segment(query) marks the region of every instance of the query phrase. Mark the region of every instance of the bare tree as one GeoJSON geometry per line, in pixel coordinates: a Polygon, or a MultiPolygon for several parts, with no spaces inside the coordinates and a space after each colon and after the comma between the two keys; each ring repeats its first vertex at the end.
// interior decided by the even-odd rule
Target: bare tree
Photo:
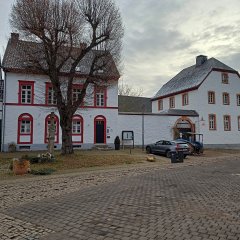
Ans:
{"type": "Polygon", "coordinates": [[[69,154],[73,153],[72,138],[71,134],[72,128],[72,117],[83,101],[86,94],[87,88],[91,85],[104,85],[111,81],[119,78],[119,73],[115,67],[120,61],[120,54],[122,45],[123,29],[120,13],[113,0],[17,0],[13,6],[10,21],[13,28],[21,33],[26,39],[31,40],[35,44],[28,45],[24,51],[27,56],[27,65],[49,76],[57,99],[57,106],[60,117],[60,124],[62,131],[62,154],[69,154]],[[73,85],[76,80],[79,73],[84,73],[85,77],[82,90],[77,99],[73,99],[73,85]]]}
{"type": "Polygon", "coordinates": [[[118,94],[124,96],[132,96],[139,97],[143,95],[143,89],[141,88],[135,88],[130,85],[126,84],[119,84],[118,90],[118,94]]]}

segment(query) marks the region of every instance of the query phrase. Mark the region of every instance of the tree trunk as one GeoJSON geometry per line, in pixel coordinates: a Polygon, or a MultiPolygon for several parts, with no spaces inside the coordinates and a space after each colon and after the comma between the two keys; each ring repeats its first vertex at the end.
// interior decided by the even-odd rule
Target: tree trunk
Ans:
{"type": "Polygon", "coordinates": [[[74,153],[73,149],[72,138],[72,116],[70,116],[66,114],[68,116],[65,116],[61,117],[60,123],[62,131],[62,148],[61,150],[62,154],[72,154],[74,153]]]}

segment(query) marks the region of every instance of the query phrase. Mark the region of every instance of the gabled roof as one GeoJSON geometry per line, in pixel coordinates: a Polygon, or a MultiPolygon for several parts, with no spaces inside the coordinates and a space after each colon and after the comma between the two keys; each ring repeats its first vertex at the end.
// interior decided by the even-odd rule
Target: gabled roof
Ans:
{"type": "MultiPolygon", "coordinates": [[[[41,65],[45,68],[47,67],[46,60],[44,54],[44,49],[42,44],[38,42],[25,41],[19,39],[19,35],[15,33],[12,33],[11,37],[8,42],[8,43],[3,59],[2,66],[5,71],[16,71],[14,72],[36,71],[36,69],[33,70],[34,64],[31,60],[29,56],[33,55],[37,55],[37,60],[41,62],[41,65]]],[[[81,75],[85,75],[89,73],[92,61],[95,56],[101,52],[98,50],[92,50],[82,59],[76,69],[76,74],[81,75]]],[[[119,78],[120,76],[116,66],[110,54],[106,57],[108,61],[106,67],[108,76],[119,78]]],[[[68,73],[70,69],[70,65],[73,60],[69,59],[64,65],[61,70],[61,73],[68,73]]],[[[68,47],[63,47],[60,49],[61,53],[61,57],[65,57],[68,49],[68,47]]],[[[81,48],[75,48],[72,54],[72,58],[75,58],[77,54],[81,52],[81,48]]]]}
{"type": "Polygon", "coordinates": [[[190,67],[184,69],[169,81],[165,84],[162,87],[153,98],[152,100],[154,100],[160,98],[165,97],[179,93],[183,91],[197,89],[205,79],[212,70],[219,70],[231,72],[239,74],[238,73],[238,72],[232,68],[226,65],[218,60],[214,58],[210,58],[202,64],[200,66],[194,65],[190,67]]]}
{"type": "Polygon", "coordinates": [[[152,111],[152,107],[151,98],[140,97],[126,96],[119,95],[118,98],[118,104],[119,106],[118,111],[121,112],[127,112],[142,113],[143,111],[143,105],[144,107],[144,113],[151,113],[152,111]]]}

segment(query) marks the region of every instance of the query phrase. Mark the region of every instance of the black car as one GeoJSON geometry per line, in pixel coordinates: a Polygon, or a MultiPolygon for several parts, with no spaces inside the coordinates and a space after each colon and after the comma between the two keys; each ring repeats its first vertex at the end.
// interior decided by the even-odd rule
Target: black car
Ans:
{"type": "Polygon", "coordinates": [[[178,139],[174,141],[177,141],[175,142],[182,143],[186,143],[190,145],[192,149],[192,153],[196,153],[198,154],[203,153],[204,150],[203,145],[201,142],[195,141],[191,142],[193,141],[189,141],[185,139],[178,139]]]}
{"type": "Polygon", "coordinates": [[[160,154],[164,155],[169,158],[170,158],[172,153],[176,153],[181,152],[184,154],[184,158],[185,157],[190,154],[189,149],[190,151],[188,144],[186,143],[179,143],[175,141],[171,141],[161,140],[157,142],[156,143],[147,145],[146,147],[146,151],[147,153],[160,154]]]}

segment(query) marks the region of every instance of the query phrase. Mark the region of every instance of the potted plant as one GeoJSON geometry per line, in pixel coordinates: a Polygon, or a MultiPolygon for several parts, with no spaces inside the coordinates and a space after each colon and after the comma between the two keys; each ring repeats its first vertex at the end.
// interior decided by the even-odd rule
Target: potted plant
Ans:
{"type": "Polygon", "coordinates": [[[8,145],[8,151],[11,152],[16,152],[17,146],[15,142],[10,142],[8,145]]]}
{"type": "Polygon", "coordinates": [[[119,136],[117,136],[114,141],[115,149],[116,150],[120,150],[120,140],[119,136]]]}
{"type": "Polygon", "coordinates": [[[13,173],[17,175],[21,175],[26,174],[30,172],[30,161],[28,160],[28,156],[22,156],[20,159],[16,158],[13,159],[13,173]]]}

